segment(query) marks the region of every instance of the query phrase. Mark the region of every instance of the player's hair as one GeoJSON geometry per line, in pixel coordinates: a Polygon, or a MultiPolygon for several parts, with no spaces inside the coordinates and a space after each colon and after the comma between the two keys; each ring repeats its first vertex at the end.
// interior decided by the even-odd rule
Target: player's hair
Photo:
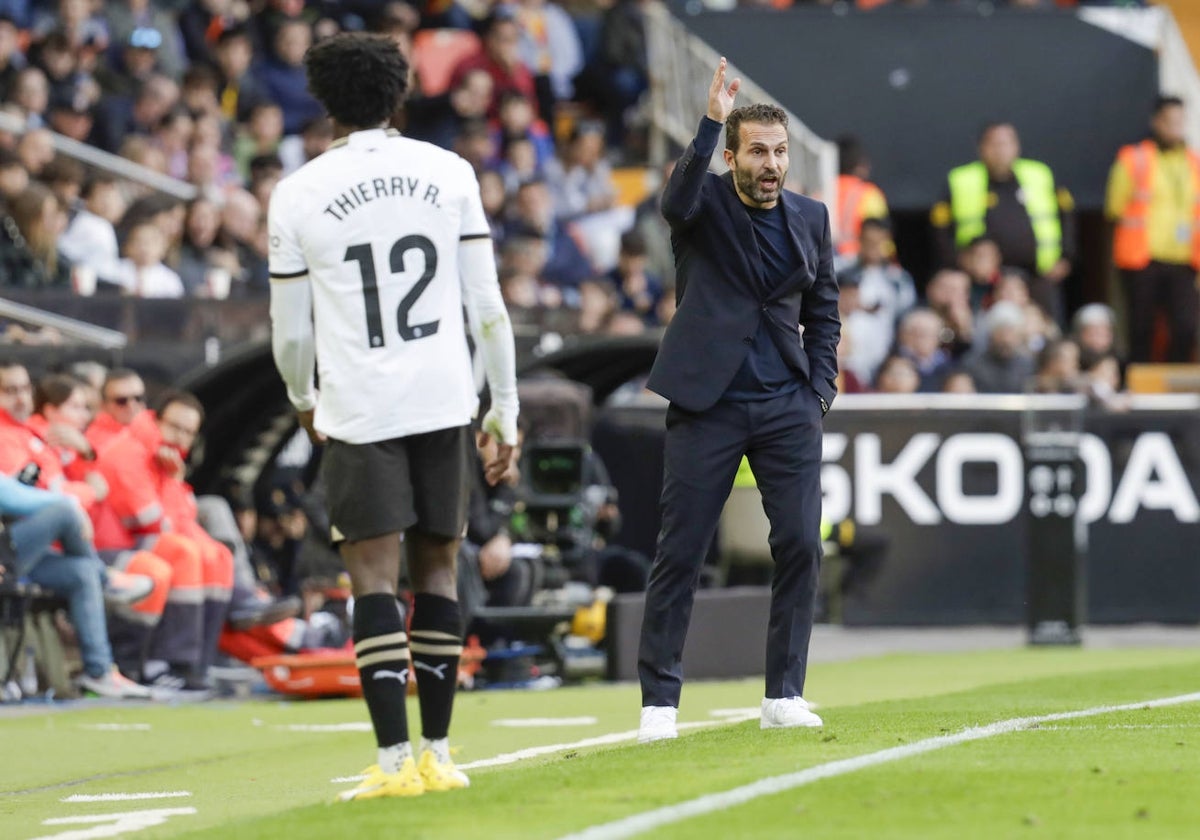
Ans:
{"type": "Polygon", "coordinates": [[[324,40],[309,49],[304,59],[309,89],[338,123],[352,129],[373,128],[390,119],[402,104],[407,89],[409,65],[394,40],[385,36],[357,33],[343,33],[324,40]]]}
{"type": "Polygon", "coordinates": [[[781,124],[785,129],[789,126],[786,112],[780,107],[767,103],[757,103],[734,109],[728,116],[726,120],[726,148],[736,154],[740,145],[740,127],[743,122],[768,125],[775,124],[781,124]]]}

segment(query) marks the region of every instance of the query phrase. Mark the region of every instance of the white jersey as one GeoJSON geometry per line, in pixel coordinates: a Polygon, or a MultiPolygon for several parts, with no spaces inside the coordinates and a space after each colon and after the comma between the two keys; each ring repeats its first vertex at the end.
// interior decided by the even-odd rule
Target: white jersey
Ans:
{"type": "Polygon", "coordinates": [[[280,352],[280,335],[304,327],[288,321],[310,316],[294,304],[293,284],[309,284],[320,396],[312,385],[311,358],[279,364],[293,404],[302,411],[316,403],[315,428],[323,434],[348,443],[369,443],[468,424],[477,410],[477,397],[463,318],[464,288],[459,269],[460,241],[490,237],[474,171],[463,158],[435,146],[379,129],[353,133],[279,183],[270,200],[269,224],[273,332],[277,359],[296,359],[297,353],[280,352]]]}

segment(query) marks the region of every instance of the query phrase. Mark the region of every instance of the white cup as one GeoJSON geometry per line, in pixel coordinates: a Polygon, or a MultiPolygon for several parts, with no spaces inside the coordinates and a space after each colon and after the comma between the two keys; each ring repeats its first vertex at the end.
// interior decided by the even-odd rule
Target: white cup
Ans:
{"type": "Polygon", "coordinates": [[[97,272],[92,268],[85,265],[77,265],[72,268],[71,275],[71,280],[73,288],[76,294],[86,297],[92,296],[95,293],[97,285],[97,272]]]}
{"type": "Polygon", "coordinates": [[[227,298],[230,292],[232,280],[232,275],[228,270],[218,267],[214,267],[209,270],[207,274],[206,279],[209,295],[213,299],[222,300],[227,298]]]}

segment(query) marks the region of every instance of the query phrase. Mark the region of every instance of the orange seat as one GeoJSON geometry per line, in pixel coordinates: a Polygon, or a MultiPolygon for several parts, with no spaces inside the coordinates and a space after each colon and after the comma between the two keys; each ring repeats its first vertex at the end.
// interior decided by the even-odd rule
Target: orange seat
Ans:
{"type": "Polygon", "coordinates": [[[427,96],[436,96],[446,92],[449,88],[452,72],[461,60],[478,52],[481,48],[480,38],[473,31],[451,28],[417,30],[413,40],[413,65],[421,92],[427,96]]]}

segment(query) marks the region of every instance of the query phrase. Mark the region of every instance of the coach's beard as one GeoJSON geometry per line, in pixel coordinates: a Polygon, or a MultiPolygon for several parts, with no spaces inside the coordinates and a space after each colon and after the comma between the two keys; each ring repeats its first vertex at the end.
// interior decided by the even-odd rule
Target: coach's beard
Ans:
{"type": "Polygon", "coordinates": [[[736,170],[735,175],[736,183],[739,191],[757,204],[765,204],[779,199],[785,173],[769,169],[755,173],[748,170],[736,170]]]}

